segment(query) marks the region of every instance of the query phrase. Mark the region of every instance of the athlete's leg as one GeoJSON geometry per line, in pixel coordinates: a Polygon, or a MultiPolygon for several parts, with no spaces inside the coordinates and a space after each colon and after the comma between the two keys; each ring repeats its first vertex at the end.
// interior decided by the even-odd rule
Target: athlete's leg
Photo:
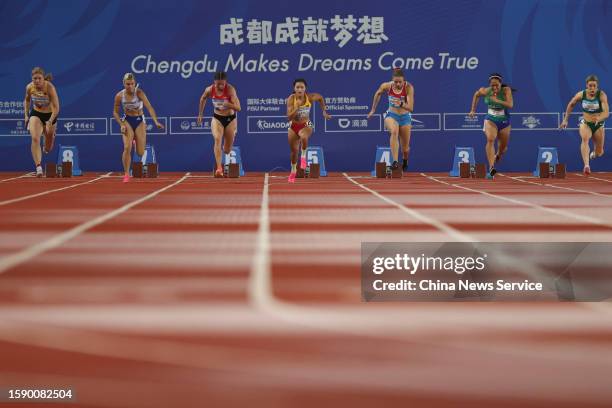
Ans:
{"type": "Polygon", "coordinates": [[[390,137],[389,142],[393,163],[398,161],[399,142],[398,138],[399,130],[399,126],[396,120],[390,117],[386,117],[384,122],[385,128],[389,131],[390,137]]]}
{"type": "Polygon", "coordinates": [[[410,149],[411,125],[406,125],[399,128],[399,133],[402,149],[402,157],[403,159],[402,168],[405,172],[407,170],[407,166],[410,149]]]}
{"type": "Polygon", "coordinates": [[[304,170],[307,166],[307,151],[309,143],[309,138],[311,137],[313,130],[310,126],[306,126],[300,130],[298,135],[300,140],[301,148],[300,163],[300,167],[304,170]]]}
{"type": "Polygon", "coordinates": [[[579,133],[581,138],[581,143],[580,150],[584,165],[584,173],[589,175],[590,171],[590,157],[589,159],[590,151],[590,147],[589,142],[592,136],[592,131],[586,123],[580,123],[579,129],[579,133]]]}
{"type": "Polygon", "coordinates": [[[289,178],[288,182],[294,182],[296,177],[297,167],[299,148],[300,139],[298,135],[293,131],[290,127],[288,130],[288,141],[290,149],[290,155],[291,169],[289,178]]]}
{"type": "Polygon", "coordinates": [[[43,124],[39,117],[31,116],[29,119],[27,126],[31,136],[31,152],[32,156],[36,169],[36,175],[40,177],[42,176],[42,166],[41,168],[42,153],[40,143],[41,136],[43,131],[43,124]]]}

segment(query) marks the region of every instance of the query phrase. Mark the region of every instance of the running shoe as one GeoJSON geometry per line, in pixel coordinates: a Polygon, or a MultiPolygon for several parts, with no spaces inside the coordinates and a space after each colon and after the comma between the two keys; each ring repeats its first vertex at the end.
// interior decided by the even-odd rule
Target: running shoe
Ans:
{"type": "Polygon", "coordinates": [[[43,177],[43,171],[42,166],[38,165],[40,166],[36,166],[36,177],[40,178],[43,177]]]}
{"type": "Polygon", "coordinates": [[[587,176],[591,174],[591,172],[590,165],[589,167],[588,165],[584,167],[583,172],[585,176],[587,176]]]}
{"type": "Polygon", "coordinates": [[[130,176],[128,175],[124,175],[123,179],[122,180],[123,183],[126,183],[130,181],[130,176]]]}
{"type": "Polygon", "coordinates": [[[295,183],[296,177],[296,172],[291,172],[288,178],[288,182],[291,183],[295,183]]]}
{"type": "Polygon", "coordinates": [[[301,169],[306,169],[307,165],[307,161],[305,157],[301,157],[300,166],[301,169]]]}

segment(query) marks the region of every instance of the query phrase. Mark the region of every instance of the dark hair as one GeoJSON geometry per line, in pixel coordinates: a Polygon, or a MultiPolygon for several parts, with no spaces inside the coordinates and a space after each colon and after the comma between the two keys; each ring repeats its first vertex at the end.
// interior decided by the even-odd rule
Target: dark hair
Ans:
{"type": "Polygon", "coordinates": [[[392,72],[392,76],[396,77],[400,77],[405,78],[404,74],[402,69],[397,67],[394,67],[392,72]]]}
{"type": "Polygon", "coordinates": [[[296,84],[301,82],[302,83],[307,87],[307,83],[305,79],[301,78],[298,78],[293,81],[293,86],[294,88],[296,84]]]}
{"type": "Polygon", "coordinates": [[[44,79],[48,81],[52,81],[53,79],[53,75],[50,73],[45,73],[45,71],[40,67],[34,67],[32,70],[31,75],[33,76],[36,74],[41,74],[44,78],[44,79]]]}
{"type": "Polygon", "coordinates": [[[514,88],[513,88],[508,84],[503,83],[503,79],[502,74],[494,72],[496,73],[491,73],[489,76],[489,84],[492,79],[496,79],[499,80],[501,84],[501,88],[505,88],[506,87],[510,88],[512,92],[516,92],[518,90],[514,88]]]}
{"type": "Polygon", "coordinates": [[[214,75],[214,80],[227,80],[227,76],[226,72],[222,71],[216,71],[214,75]]]}
{"type": "Polygon", "coordinates": [[[586,79],[586,83],[593,81],[597,82],[599,85],[599,80],[597,76],[595,75],[589,75],[586,79]]]}

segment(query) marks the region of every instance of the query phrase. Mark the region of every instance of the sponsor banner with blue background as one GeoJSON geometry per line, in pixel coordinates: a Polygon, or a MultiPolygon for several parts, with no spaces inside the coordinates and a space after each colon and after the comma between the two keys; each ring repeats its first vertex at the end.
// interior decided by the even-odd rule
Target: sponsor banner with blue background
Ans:
{"type": "MultiPolygon", "coordinates": [[[[304,7],[270,1],[237,0],[225,4],[195,1],[141,1],[136,6],[118,0],[22,1],[1,0],[1,57],[0,62],[0,170],[31,170],[30,140],[23,122],[23,97],[32,67],[39,66],[54,74],[61,105],[57,145],[78,145],[83,171],[121,170],[122,140],[112,116],[113,98],[122,88],[123,73],[131,71],[149,98],[166,129],[158,131],[145,111],[149,128],[148,143],[154,144],[163,170],[209,171],[214,160],[210,130],[211,104],[207,103],[203,125],[196,125],[199,97],[216,70],[227,70],[229,83],[235,86],[243,109],[237,116],[239,142],[245,168],[256,172],[289,165],[285,98],[291,93],[293,79],[302,77],[308,81],[308,90],[325,96],[332,119],[326,123],[317,103],[311,112],[315,128],[311,143],[324,148],[327,170],[369,171],[378,145],[389,143],[382,119],[387,103],[382,97],[375,116],[367,120],[374,93],[382,82],[390,80],[392,66],[404,67],[407,79],[415,86],[414,126],[409,170],[450,171],[455,146],[474,146],[477,162],[485,162],[482,114],[473,120],[466,117],[474,90],[487,84],[488,73],[499,72],[516,89],[512,121],[514,131],[508,152],[498,169],[505,171],[531,171],[538,146],[557,146],[560,160],[571,170],[581,169],[577,117],[572,117],[568,131],[555,130],[569,99],[584,87],[587,74],[599,75],[602,90],[612,90],[612,25],[608,22],[612,1],[466,1],[391,2],[312,0],[304,7]]],[[[612,161],[607,155],[593,163],[593,170],[612,170],[612,161]]],[[[481,114],[486,111],[482,100],[477,109],[481,114]]]]}

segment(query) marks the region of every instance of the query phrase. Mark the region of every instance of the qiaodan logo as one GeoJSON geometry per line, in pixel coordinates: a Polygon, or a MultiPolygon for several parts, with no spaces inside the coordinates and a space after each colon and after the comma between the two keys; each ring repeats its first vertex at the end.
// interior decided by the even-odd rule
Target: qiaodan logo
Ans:
{"type": "Polygon", "coordinates": [[[261,119],[256,122],[257,126],[257,128],[261,130],[278,129],[286,129],[290,126],[287,122],[283,121],[271,121],[261,120],[261,119]]]}

